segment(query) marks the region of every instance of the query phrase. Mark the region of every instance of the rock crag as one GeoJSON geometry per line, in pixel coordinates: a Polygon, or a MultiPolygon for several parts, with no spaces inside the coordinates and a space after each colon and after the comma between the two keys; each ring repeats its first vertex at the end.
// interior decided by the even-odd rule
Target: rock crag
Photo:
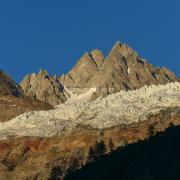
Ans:
{"type": "Polygon", "coordinates": [[[159,68],[152,65],[142,58],[131,48],[128,45],[117,42],[114,46],[106,58],[99,49],[92,50],[90,53],[86,52],[73,68],[67,74],[60,76],[50,76],[47,71],[42,70],[37,74],[34,73],[25,77],[19,86],[6,74],[0,71],[0,175],[1,179],[13,180],[20,179],[24,180],[31,179],[47,179],[49,180],[58,179],[62,180],[68,175],[101,157],[107,156],[115,150],[136,142],[145,140],[173,126],[180,126],[180,83],[178,78],[166,68],[159,68]],[[99,144],[101,149],[98,151],[99,144]]]}
{"type": "Polygon", "coordinates": [[[85,53],[83,57],[79,60],[73,69],[68,73],[64,75],[59,78],[60,82],[68,88],[80,88],[84,89],[93,88],[97,88],[97,91],[93,93],[91,99],[95,99],[101,96],[106,96],[112,93],[118,92],[121,90],[131,90],[140,88],[145,85],[158,84],[165,84],[171,82],[178,81],[178,78],[171,72],[166,68],[158,68],[150,64],[145,60],[138,55],[135,51],[126,44],[122,44],[117,42],[114,46],[109,54],[106,58],[103,55],[100,50],[95,50],[90,53],[85,53]]]}
{"type": "Polygon", "coordinates": [[[16,117],[17,116],[26,112],[32,111],[35,110],[48,110],[52,108],[52,106],[44,102],[39,101],[31,99],[32,98],[27,97],[19,85],[8,75],[5,72],[1,71],[0,72],[0,122],[4,122],[16,117]]]}
{"type": "Polygon", "coordinates": [[[11,78],[10,76],[1,70],[0,71],[0,93],[1,97],[3,95],[7,96],[7,95],[11,96],[20,97],[24,97],[24,94],[20,86],[12,79],[11,78]]]}
{"type": "Polygon", "coordinates": [[[166,84],[170,82],[180,81],[174,74],[165,67],[161,68],[156,67],[150,64],[144,59],[139,56],[137,52],[136,52],[126,44],[122,44],[119,42],[117,42],[112,49],[106,58],[101,51],[97,49],[93,50],[89,53],[87,52],[79,59],[77,63],[67,74],[60,76],[51,76],[45,71],[41,71],[38,75],[34,74],[26,76],[22,82],[21,86],[26,95],[42,101],[44,101],[54,106],[63,103],[69,99],[73,98],[86,93],[92,89],[97,89],[92,94],[88,100],[94,100],[99,97],[104,97],[110,94],[118,92],[122,90],[132,90],[141,88],[145,85],[160,84],[166,84]]]}
{"type": "Polygon", "coordinates": [[[52,105],[55,106],[64,102],[68,99],[66,97],[64,94],[64,90],[62,85],[54,78],[49,75],[47,71],[43,70],[39,70],[41,71],[37,74],[34,73],[30,75],[27,75],[20,84],[26,95],[34,99],[38,100],[43,101],[52,105]]]}

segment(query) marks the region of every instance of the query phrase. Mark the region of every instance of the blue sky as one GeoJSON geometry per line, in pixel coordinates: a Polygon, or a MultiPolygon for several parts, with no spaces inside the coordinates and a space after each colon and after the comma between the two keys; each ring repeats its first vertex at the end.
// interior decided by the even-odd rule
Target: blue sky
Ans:
{"type": "Polygon", "coordinates": [[[71,0],[6,0],[0,2],[0,68],[9,73],[15,80],[19,82],[25,74],[39,71],[39,69],[46,69],[52,74],[61,74],[67,72],[86,51],[90,51],[95,48],[101,49],[106,56],[115,42],[120,41],[128,44],[136,50],[142,56],[148,59],[149,62],[157,66],[166,66],[180,77],[180,61],[179,57],[180,47],[180,0],[152,0],[150,1],[144,0],[71,0]]]}

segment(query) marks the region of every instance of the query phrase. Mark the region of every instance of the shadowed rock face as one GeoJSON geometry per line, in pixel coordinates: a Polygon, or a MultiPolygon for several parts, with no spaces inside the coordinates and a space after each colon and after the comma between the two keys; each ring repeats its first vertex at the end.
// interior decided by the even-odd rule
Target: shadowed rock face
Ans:
{"type": "Polygon", "coordinates": [[[20,86],[12,79],[4,72],[0,70],[0,93],[1,97],[3,95],[8,95],[18,97],[23,97],[25,96],[20,86]]]}
{"type": "Polygon", "coordinates": [[[21,114],[26,113],[30,111],[34,111],[47,110],[54,108],[52,106],[44,102],[39,101],[30,99],[31,98],[26,97],[22,98],[18,98],[10,96],[0,96],[0,122],[4,122],[16,117],[21,114]]]}

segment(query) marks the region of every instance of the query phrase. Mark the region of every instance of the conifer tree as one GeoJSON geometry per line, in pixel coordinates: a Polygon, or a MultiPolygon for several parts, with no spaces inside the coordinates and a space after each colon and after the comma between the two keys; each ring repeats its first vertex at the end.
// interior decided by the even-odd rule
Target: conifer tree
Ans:
{"type": "Polygon", "coordinates": [[[89,149],[87,161],[90,163],[96,160],[96,155],[94,150],[92,146],[91,145],[89,149]]]}
{"type": "Polygon", "coordinates": [[[100,142],[96,142],[95,147],[95,154],[97,158],[99,158],[103,156],[106,152],[107,151],[105,142],[102,140],[100,142]]]}
{"type": "Polygon", "coordinates": [[[112,152],[114,148],[114,144],[112,139],[109,139],[109,143],[108,144],[110,152],[111,150],[112,152]]]}

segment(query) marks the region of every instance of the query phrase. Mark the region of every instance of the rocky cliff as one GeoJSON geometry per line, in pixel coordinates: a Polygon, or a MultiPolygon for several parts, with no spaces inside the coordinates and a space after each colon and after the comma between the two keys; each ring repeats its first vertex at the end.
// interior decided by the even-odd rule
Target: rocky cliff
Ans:
{"type": "Polygon", "coordinates": [[[13,118],[23,113],[28,112],[34,110],[48,110],[52,108],[52,106],[44,102],[36,101],[38,100],[33,100],[25,95],[20,86],[8,75],[5,72],[1,71],[0,72],[0,122],[4,122],[13,118]]]}
{"type": "Polygon", "coordinates": [[[63,103],[67,100],[78,96],[86,93],[89,91],[93,92],[92,93],[89,98],[89,100],[93,100],[99,97],[103,97],[113,93],[119,92],[121,90],[131,90],[140,88],[145,85],[158,84],[165,84],[170,82],[179,81],[177,77],[165,67],[161,68],[158,68],[150,64],[144,59],[142,58],[131,48],[128,45],[117,42],[112,49],[107,57],[105,57],[100,50],[96,49],[89,53],[87,52],[80,58],[75,66],[66,74],[59,77],[57,76],[51,77],[47,72],[43,71],[37,75],[33,74],[25,77],[21,84],[22,89],[24,90],[25,94],[36,99],[47,102],[53,105],[57,105],[63,103]],[[96,91],[91,91],[93,89],[96,89],[96,91]]]}
{"type": "MultiPolygon", "coordinates": [[[[128,46],[117,42],[107,57],[106,57],[97,49],[89,53],[85,53],[70,72],[62,76],[51,76],[45,71],[41,71],[37,74],[32,74],[25,77],[21,84],[23,91],[22,95],[17,96],[18,93],[8,93],[12,95],[1,95],[0,100],[4,103],[1,109],[1,115],[4,111],[7,115],[6,109],[15,111],[28,106],[29,109],[24,110],[13,115],[14,118],[6,122],[0,122],[0,177],[7,180],[20,179],[46,179],[50,180],[59,179],[63,179],[68,175],[88,164],[90,164],[110,154],[118,148],[122,148],[139,141],[146,140],[170,127],[180,125],[180,83],[178,78],[166,68],[156,68],[138,55],[133,49],[128,46]],[[40,111],[38,110],[42,108],[42,101],[47,102],[55,106],[53,109],[40,111]],[[30,108],[36,111],[29,111],[30,108]]],[[[47,109],[52,108],[46,106],[47,109]]]]}
{"type": "Polygon", "coordinates": [[[94,99],[100,96],[106,96],[109,94],[117,92],[121,90],[130,90],[137,89],[145,85],[158,84],[165,84],[169,82],[173,82],[178,80],[175,75],[166,68],[158,68],[150,64],[142,58],[131,48],[128,45],[117,42],[112,49],[109,54],[105,59],[103,55],[99,50],[95,50],[90,53],[86,53],[78,62],[72,70],[68,73],[60,78],[60,82],[67,88],[82,88],[86,89],[91,88],[97,88],[97,91],[93,93],[91,98],[94,99]]]}
{"type": "Polygon", "coordinates": [[[39,70],[41,71],[37,74],[35,74],[27,75],[21,83],[22,84],[20,84],[26,95],[36,100],[38,100],[43,101],[55,106],[64,102],[68,99],[66,97],[64,94],[64,90],[62,85],[54,78],[49,75],[47,71],[43,70],[39,70]]]}
{"type": "Polygon", "coordinates": [[[10,76],[1,70],[0,71],[0,93],[1,97],[3,95],[8,95],[18,97],[23,97],[24,95],[24,94],[20,86],[12,79],[11,78],[10,76]]]}

